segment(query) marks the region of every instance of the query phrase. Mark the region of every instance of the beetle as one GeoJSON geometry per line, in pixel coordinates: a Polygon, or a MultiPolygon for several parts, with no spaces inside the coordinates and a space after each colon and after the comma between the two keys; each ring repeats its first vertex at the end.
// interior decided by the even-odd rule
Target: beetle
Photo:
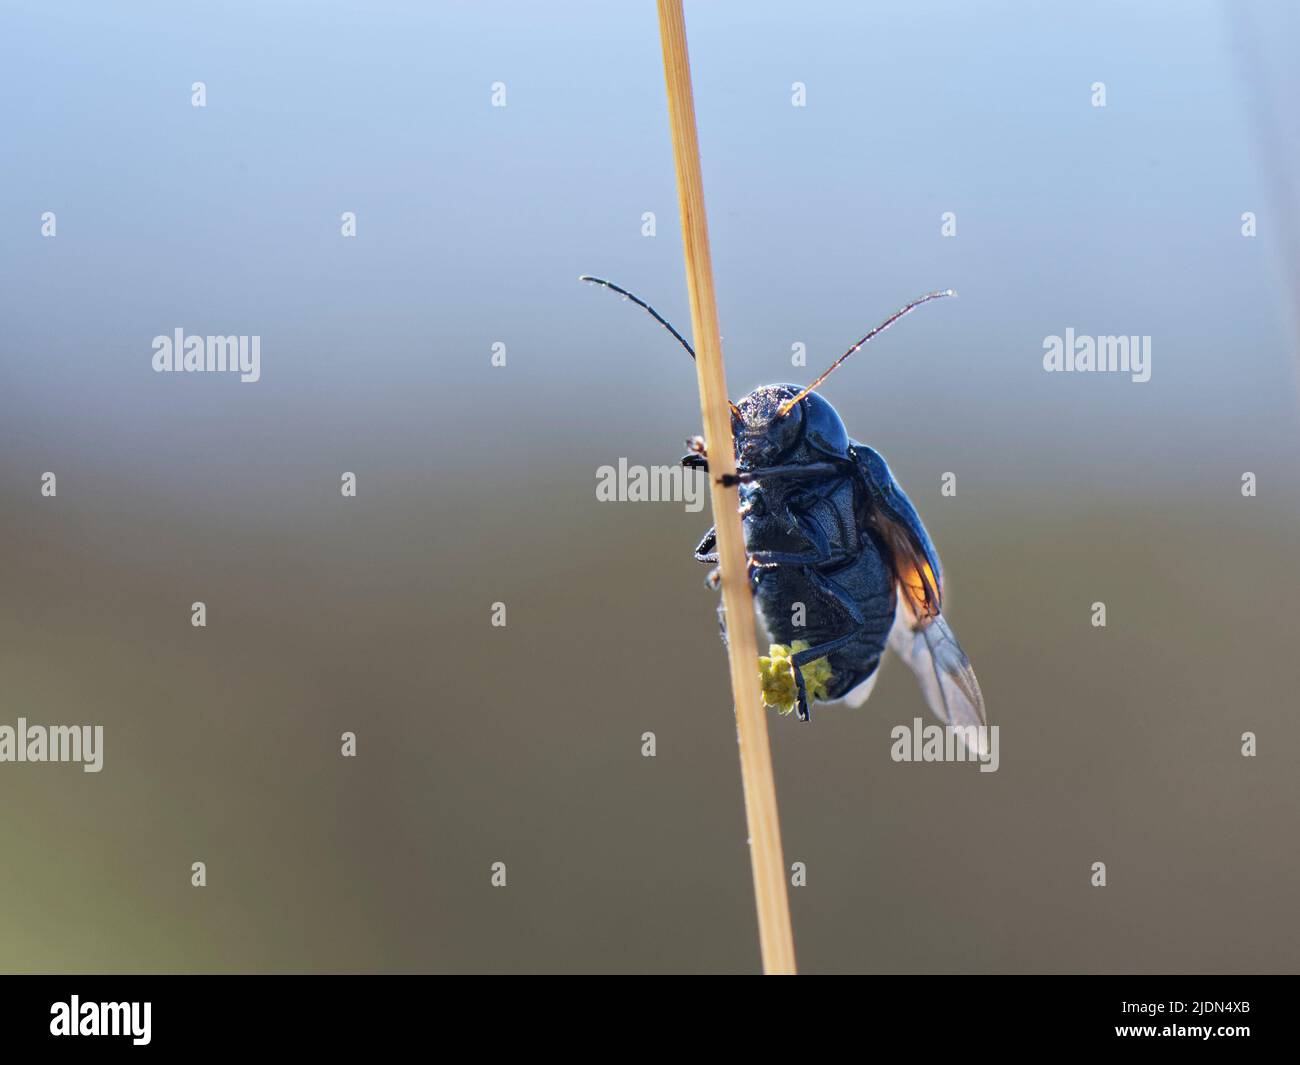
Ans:
{"type": "MultiPolygon", "coordinates": [[[[943,722],[960,727],[986,725],[984,701],[971,664],[943,615],[943,575],[937,551],[916,510],[877,450],[850,438],[838,411],[815,390],[848,358],[884,330],[922,304],[956,293],[946,290],[918,297],[870,331],[807,387],[785,384],[760,386],[730,407],[737,473],[720,479],[725,484],[738,486],[751,585],[760,616],[770,636],[784,645],[801,638],[810,645],[791,655],[800,721],[810,720],[810,699],[801,667],[826,657],[832,673],[822,701],[863,705],[874,687],[885,648],[890,647],[915,673],[931,711],[943,722]]],[[[649,304],[609,281],[584,274],[580,280],[603,286],[634,302],[664,326],[694,359],[694,350],[681,334],[649,304]]],[[[704,440],[694,436],[681,463],[689,468],[709,469],[704,440]]],[[[694,552],[697,562],[717,564],[716,529],[710,529],[694,552]]]]}

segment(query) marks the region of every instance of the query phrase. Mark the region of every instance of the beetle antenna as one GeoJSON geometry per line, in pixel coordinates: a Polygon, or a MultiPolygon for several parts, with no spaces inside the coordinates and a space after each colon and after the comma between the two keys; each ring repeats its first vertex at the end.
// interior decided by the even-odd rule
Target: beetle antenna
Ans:
{"type": "Polygon", "coordinates": [[[607,280],[588,275],[582,275],[578,280],[605,287],[621,295],[645,310],[672,334],[694,360],[695,356],[694,349],[678,331],[650,305],[625,289],[607,280]]]}
{"type": "Polygon", "coordinates": [[[819,387],[843,362],[876,336],[900,319],[921,305],[934,299],[946,297],[954,297],[958,294],[951,289],[929,293],[917,298],[890,316],[870,331],[830,365],[828,369],[792,399],[786,402],[778,411],[777,417],[782,417],[790,412],[800,400],[819,387]]]}

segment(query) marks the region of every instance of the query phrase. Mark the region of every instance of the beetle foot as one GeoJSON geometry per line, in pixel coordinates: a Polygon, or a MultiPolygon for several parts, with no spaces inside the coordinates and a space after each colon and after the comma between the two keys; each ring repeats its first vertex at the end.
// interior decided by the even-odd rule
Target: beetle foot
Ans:
{"type": "Polygon", "coordinates": [[[684,468],[708,471],[707,453],[704,440],[701,436],[695,436],[686,439],[685,444],[688,453],[682,457],[681,464],[684,468]]]}
{"type": "MultiPolygon", "coordinates": [[[[810,721],[810,710],[806,691],[801,683],[799,689],[796,710],[797,719],[802,722],[810,721]]],[[[799,667],[795,667],[796,673],[799,667]]]]}
{"type": "Polygon", "coordinates": [[[793,661],[790,662],[795,679],[797,691],[796,712],[797,719],[802,722],[810,721],[810,712],[807,688],[802,668],[793,661]]]}

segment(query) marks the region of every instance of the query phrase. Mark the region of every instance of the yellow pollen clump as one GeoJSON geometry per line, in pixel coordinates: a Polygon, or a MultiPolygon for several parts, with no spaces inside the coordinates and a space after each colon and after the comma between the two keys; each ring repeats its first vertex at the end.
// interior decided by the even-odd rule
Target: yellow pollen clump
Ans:
{"type": "MultiPolygon", "coordinates": [[[[795,641],[792,646],[771,644],[768,656],[759,656],[759,666],[763,705],[776,708],[782,714],[789,714],[795,709],[797,702],[797,689],[791,656],[811,646],[805,641],[795,641]]],[[[828,686],[833,677],[833,672],[826,657],[802,665],[801,670],[809,702],[828,699],[828,686]]]]}

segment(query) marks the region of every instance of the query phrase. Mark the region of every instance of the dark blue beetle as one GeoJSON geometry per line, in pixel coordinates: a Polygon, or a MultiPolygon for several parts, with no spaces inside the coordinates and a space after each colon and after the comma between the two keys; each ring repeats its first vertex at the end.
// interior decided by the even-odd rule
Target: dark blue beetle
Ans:
{"type": "MultiPolygon", "coordinates": [[[[934,292],[910,303],[867,334],[809,386],[771,385],[760,387],[732,406],[732,425],[744,529],[755,598],[769,635],[779,643],[807,642],[810,646],[792,656],[800,720],[809,720],[808,697],[800,667],[826,656],[833,672],[826,696],[858,706],[870,695],[885,646],[891,646],[915,672],[932,710],[944,723],[965,726],[986,724],[983,700],[971,665],[942,615],[943,585],[938,555],[916,511],[877,451],[851,439],[833,406],[814,391],[842,363],[869,340],[922,303],[954,293],[934,292]]],[[[694,351],[684,338],[648,304],[606,280],[583,276],[634,301],[668,329],[694,358],[694,351]]],[[[711,528],[694,552],[698,562],[717,563],[715,531],[711,528]]],[[[695,437],[683,464],[708,469],[703,440],[695,437]]]]}

